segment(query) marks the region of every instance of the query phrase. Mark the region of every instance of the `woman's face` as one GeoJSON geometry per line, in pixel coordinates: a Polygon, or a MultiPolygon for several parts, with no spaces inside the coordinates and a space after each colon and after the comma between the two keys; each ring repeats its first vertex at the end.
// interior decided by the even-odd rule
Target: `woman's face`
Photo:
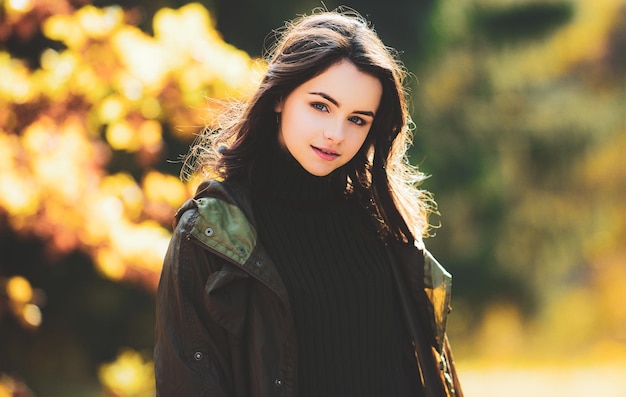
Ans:
{"type": "Polygon", "coordinates": [[[350,61],[341,61],[315,77],[300,85],[276,106],[275,111],[281,114],[278,135],[279,142],[285,147],[304,169],[315,176],[325,176],[350,161],[357,153],[365,141],[380,103],[382,92],[382,85],[376,77],[359,71],[350,61]]]}

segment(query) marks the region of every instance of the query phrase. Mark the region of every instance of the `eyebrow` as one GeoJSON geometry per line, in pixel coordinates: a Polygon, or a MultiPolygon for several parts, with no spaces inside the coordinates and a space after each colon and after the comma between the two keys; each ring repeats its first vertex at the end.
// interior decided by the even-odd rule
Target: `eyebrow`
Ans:
{"type": "MultiPolygon", "coordinates": [[[[338,101],[333,98],[327,94],[322,92],[309,92],[309,94],[320,96],[333,104],[338,107],[342,107],[341,106],[338,101]]],[[[375,117],[375,113],[371,111],[366,111],[360,110],[362,111],[354,111],[353,113],[372,117],[373,118],[375,117]]]]}

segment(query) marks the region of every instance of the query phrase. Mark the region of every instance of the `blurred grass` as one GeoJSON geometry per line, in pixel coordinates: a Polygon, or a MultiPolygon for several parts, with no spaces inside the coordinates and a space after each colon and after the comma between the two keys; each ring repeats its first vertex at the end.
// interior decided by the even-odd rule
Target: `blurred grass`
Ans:
{"type": "Polygon", "coordinates": [[[616,364],[599,364],[563,365],[550,365],[541,364],[524,367],[520,366],[510,367],[493,365],[489,366],[460,366],[461,374],[465,396],[470,397],[529,397],[553,397],[557,396],[580,397],[598,396],[609,397],[626,397],[626,363],[616,364]]]}

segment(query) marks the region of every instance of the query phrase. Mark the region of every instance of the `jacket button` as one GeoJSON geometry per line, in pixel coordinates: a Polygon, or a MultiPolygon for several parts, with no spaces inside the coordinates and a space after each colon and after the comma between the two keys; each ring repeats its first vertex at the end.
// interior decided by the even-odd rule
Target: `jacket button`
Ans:
{"type": "Polygon", "coordinates": [[[203,356],[202,352],[195,352],[193,356],[196,361],[200,361],[203,357],[203,356]]]}
{"type": "Polygon", "coordinates": [[[264,266],[264,264],[261,260],[257,260],[255,263],[256,267],[259,267],[260,268],[264,266]]]}
{"type": "Polygon", "coordinates": [[[206,228],[204,234],[209,237],[211,237],[214,233],[213,229],[209,227],[210,228],[206,228]]]}
{"type": "Polygon", "coordinates": [[[275,379],[274,383],[275,387],[279,388],[283,386],[283,382],[282,379],[278,378],[276,379],[275,379]]]}

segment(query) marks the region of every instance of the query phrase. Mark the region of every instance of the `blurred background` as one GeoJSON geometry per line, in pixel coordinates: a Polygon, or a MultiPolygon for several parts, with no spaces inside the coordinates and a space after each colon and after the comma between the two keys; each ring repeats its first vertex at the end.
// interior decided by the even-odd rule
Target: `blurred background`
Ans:
{"type": "MultiPolygon", "coordinates": [[[[410,160],[431,176],[423,186],[434,193],[441,214],[430,221],[438,226],[425,244],[455,276],[450,336],[467,396],[626,396],[626,36],[626,0],[369,0],[341,2],[326,0],[326,8],[349,5],[368,17],[385,43],[399,50],[409,71],[415,134],[410,160]]],[[[0,396],[153,396],[154,295],[175,209],[192,194],[197,181],[180,182],[180,157],[203,126],[213,124],[223,102],[245,96],[263,69],[264,38],[289,19],[323,5],[314,0],[245,0],[189,2],[181,0],[0,0],[0,396]]]]}

